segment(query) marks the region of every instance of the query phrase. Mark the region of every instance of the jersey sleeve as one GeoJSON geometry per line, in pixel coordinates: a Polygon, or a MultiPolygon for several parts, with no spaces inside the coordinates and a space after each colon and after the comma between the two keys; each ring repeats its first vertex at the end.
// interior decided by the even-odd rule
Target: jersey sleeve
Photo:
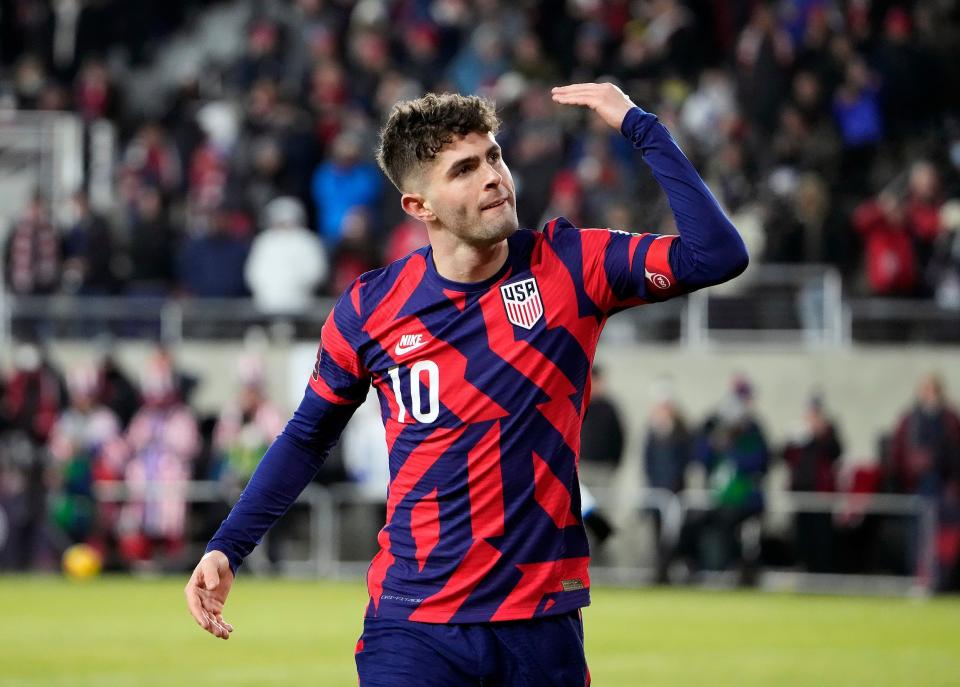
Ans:
{"type": "Polygon", "coordinates": [[[563,217],[550,221],[544,229],[551,246],[568,268],[576,281],[580,281],[584,293],[605,316],[628,307],[665,300],[684,291],[678,283],[670,262],[671,247],[678,237],[648,233],[631,233],[620,230],[593,228],[577,228],[563,217]]]}
{"type": "Polygon", "coordinates": [[[614,229],[578,229],[563,217],[553,220],[544,227],[548,240],[582,291],[604,315],[638,304],[663,300],[732,279],[746,269],[749,257],[741,237],[693,166],[655,116],[635,106],[624,117],[620,131],[641,154],[667,198],[679,235],[636,234],[614,229]]]}
{"type": "Polygon", "coordinates": [[[339,405],[358,405],[365,400],[370,384],[370,376],[359,356],[357,337],[360,330],[360,316],[354,294],[358,287],[355,283],[337,303],[325,322],[321,332],[321,340],[313,372],[307,384],[319,397],[332,404],[339,405]]]}

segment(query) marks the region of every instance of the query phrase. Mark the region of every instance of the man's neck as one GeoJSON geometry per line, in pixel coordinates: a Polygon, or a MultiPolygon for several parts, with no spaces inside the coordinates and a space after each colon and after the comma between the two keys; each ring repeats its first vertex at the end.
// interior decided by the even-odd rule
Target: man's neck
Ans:
{"type": "Polygon", "coordinates": [[[479,247],[459,242],[453,245],[445,245],[442,241],[432,242],[433,260],[437,271],[440,276],[451,281],[462,283],[474,283],[483,281],[495,275],[503,266],[507,258],[509,250],[507,240],[505,239],[492,246],[479,247]]]}

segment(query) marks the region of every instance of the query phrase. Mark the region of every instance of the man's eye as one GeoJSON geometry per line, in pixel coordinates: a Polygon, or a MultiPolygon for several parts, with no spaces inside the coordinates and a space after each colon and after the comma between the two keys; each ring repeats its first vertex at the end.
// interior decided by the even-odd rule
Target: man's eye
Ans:
{"type": "Polygon", "coordinates": [[[492,152],[494,153],[490,153],[489,158],[491,162],[497,162],[500,158],[500,153],[498,152],[492,152]]]}

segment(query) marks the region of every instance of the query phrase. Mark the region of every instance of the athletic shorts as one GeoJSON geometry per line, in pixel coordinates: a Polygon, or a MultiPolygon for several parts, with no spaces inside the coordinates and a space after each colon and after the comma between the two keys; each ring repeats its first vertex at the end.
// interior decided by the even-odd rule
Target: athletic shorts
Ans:
{"type": "Polygon", "coordinates": [[[569,613],[519,621],[461,624],[436,624],[381,618],[365,618],[363,634],[357,644],[356,657],[360,687],[589,687],[590,679],[584,654],[583,629],[580,610],[569,613]]]}

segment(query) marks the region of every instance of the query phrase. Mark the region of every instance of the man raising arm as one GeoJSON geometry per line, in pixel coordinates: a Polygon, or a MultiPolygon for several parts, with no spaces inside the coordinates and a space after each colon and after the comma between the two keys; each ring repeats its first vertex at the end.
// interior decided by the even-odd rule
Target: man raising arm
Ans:
{"type": "Polygon", "coordinates": [[[589,604],[589,554],[577,478],[580,428],[590,394],[589,374],[602,326],[613,312],[728,280],[744,270],[748,258],[740,237],[665,129],[611,84],[578,84],[553,90],[556,103],[589,107],[634,142],[668,196],[680,237],[578,228],[562,217],[548,222],[543,231],[518,230],[515,185],[495,137],[500,124],[490,103],[474,96],[432,94],[396,105],[381,134],[378,163],[401,194],[403,211],[426,224],[430,245],[356,280],[337,302],[323,329],[317,363],[300,408],[266,455],[187,584],[188,604],[197,622],[213,635],[227,639],[232,629],[221,617],[236,567],[309,482],[372,382],[379,395],[390,465],[387,517],[367,579],[369,597],[356,658],[361,687],[466,687],[544,684],[582,687],[588,683],[580,609],[589,604]]]}

